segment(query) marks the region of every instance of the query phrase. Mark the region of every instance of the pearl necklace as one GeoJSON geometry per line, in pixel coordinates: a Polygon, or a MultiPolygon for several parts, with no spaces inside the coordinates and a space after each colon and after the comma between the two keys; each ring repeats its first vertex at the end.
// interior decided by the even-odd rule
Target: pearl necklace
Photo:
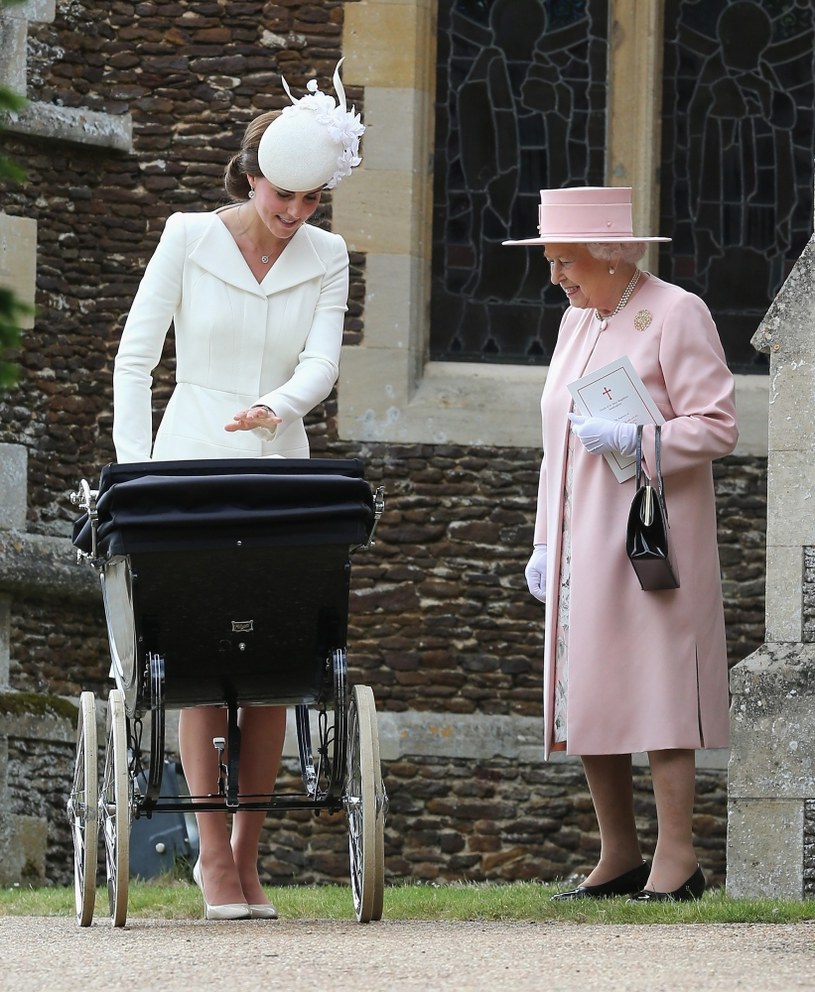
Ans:
{"type": "Polygon", "coordinates": [[[595,308],[595,316],[600,322],[600,329],[603,330],[607,329],[609,319],[613,317],[623,309],[627,304],[633,292],[637,285],[642,272],[636,267],[634,274],[625,289],[615,309],[609,314],[604,316],[595,308]]]}

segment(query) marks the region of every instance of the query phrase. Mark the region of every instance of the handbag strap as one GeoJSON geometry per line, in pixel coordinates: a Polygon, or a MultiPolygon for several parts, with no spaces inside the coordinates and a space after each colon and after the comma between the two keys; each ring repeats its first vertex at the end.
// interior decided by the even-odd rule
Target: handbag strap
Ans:
{"type": "MultiPolygon", "coordinates": [[[[664,485],[661,467],[661,425],[655,425],[655,471],[657,483],[657,488],[660,499],[664,506],[664,485]]],[[[643,425],[637,425],[636,456],[636,487],[640,488],[642,481],[642,447],[643,425]]]]}
{"type": "Polygon", "coordinates": [[[664,494],[664,486],[661,468],[661,429],[660,425],[655,425],[655,462],[657,481],[657,486],[660,499],[662,499],[664,494]]]}
{"type": "Polygon", "coordinates": [[[642,483],[642,447],[643,425],[637,425],[636,442],[636,488],[639,489],[642,483]]]}

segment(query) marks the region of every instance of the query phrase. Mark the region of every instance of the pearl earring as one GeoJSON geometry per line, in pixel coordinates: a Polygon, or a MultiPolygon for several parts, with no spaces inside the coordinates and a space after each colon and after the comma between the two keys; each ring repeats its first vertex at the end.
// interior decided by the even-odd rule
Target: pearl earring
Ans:
{"type": "Polygon", "coordinates": [[[255,194],[255,192],[254,188],[250,188],[248,195],[250,199],[254,198],[255,194]]]}
{"type": "Polygon", "coordinates": [[[616,270],[614,266],[609,266],[608,271],[609,275],[613,275],[614,274],[616,270]]]}

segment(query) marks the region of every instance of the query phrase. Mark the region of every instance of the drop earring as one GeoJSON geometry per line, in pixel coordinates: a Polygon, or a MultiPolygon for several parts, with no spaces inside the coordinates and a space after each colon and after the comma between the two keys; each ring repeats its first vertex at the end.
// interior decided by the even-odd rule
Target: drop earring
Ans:
{"type": "Polygon", "coordinates": [[[254,188],[250,188],[248,195],[249,199],[253,199],[255,195],[255,191],[254,188]]]}
{"type": "Polygon", "coordinates": [[[614,274],[616,270],[614,266],[609,266],[608,271],[609,275],[614,275],[614,274]]]}

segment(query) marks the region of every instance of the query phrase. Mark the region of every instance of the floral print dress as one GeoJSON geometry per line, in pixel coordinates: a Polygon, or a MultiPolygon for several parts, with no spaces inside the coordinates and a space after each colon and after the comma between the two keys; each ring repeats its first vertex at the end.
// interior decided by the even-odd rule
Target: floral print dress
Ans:
{"type": "Polygon", "coordinates": [[[571,514],[575,435],[570,431],[566,467],[563,500],[562,531],[557,616],[554,699],[553,745],[565,746],[567,739],[568,656],[570,613],[571,524],[571,514]]]}

